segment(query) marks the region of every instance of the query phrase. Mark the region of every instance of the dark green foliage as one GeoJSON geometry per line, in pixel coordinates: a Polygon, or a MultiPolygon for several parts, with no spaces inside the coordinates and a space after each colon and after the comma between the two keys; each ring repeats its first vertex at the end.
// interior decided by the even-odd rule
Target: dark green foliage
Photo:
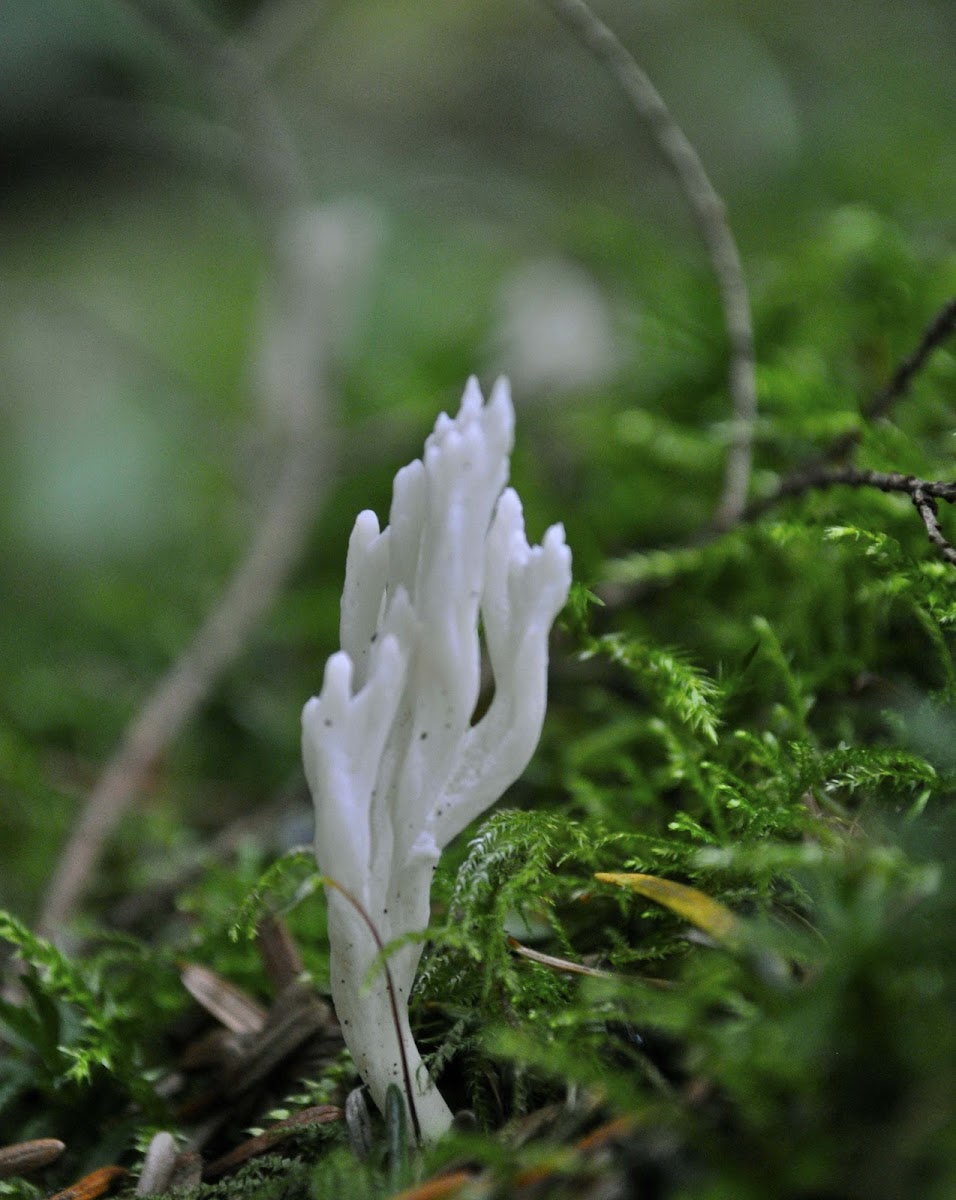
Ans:
{"type": "Polygon", "coordinates": [[[22,968],[11,991],[0,1002],[0,1035],[4,1048],[0,1064],[0,1109],[8,1141],[55,1136],[67,1142],[68,1151],[55,1170],[80,1174],[129,1152],[137,1132],[169,1122],[169,1110],[154,1087],[161,1073],[158,1034],[171,1015],[163,1003],[174,983],[171,964],[159,951],[122,939],[107,940],[101,949],[75,961],[6,912],[0,911],[0,937],[13,949],[22,968]]]}
{"type": "MultiPolygon", "coordinates": [[[[253,1200],[311,1200],[315,1193],[313,1189],[313,1171],[307,1162],[299,1158],[276,1154],[258,1156],[222,1181],[204,1184],[188,1194],[191,1200],[232,1200],[239,1197],[248,1197],[253,1200]]],[[[308,1147],[314,1151],[316,1146],[308,1147]]]]}
{"type": "MultiPolygon", "coordinates": [[[[859,845],[801,867],[778,860],[777,870],[796,872],[812,923],[777,917],[749,925],[746,952],[737,957],[715,949],[699,949],[684,958],[673,989],[665,991],[634,981],[584,981],[551,1025],[501,1029],[493,1043],[506,1057],[599,1089],[638,1121],[631,1168],[638,1182],[656,1179],[668,1197],[800,1197],[820,1194],[879,1198],[913,1194],[944,1200],[956,1180],[956,1145],[948,1115],[956,1098],[956,1053],[951,1016],[956,974],[947,952],[954,887],[933,865],[914,865],[899,851],[859,845]],[[652,1147],[669,1146],[664,1160],[652,1147]]],[[[954,824],[949,818],[938,835],[951,851],[954,824]]]]}
{"type": "Polygon", "coordinates": [[[135,995],[136,1004],[121,999],[123,978],[145,971],[145,949],[131,944],[110,946],[81,965],[73,962],[50,942],[31,933],[25,925],[7,912],[0,911],[0,938],[15,948],[26,967],[20,979],[30,1001],[22,1007],[5,1000],[0,1003],[0,1019],[23,1051],[36,1055],[42,1073],[32,1077],[52,1093],[61,1087],[90,1085],[95,1072],[104,1071],[156,1116],[163,1109],[145,1077],[143,1059],[132,1035],[146,1016],[139,1003],[146,997],[135,995]]]}
{"type": "Polygon", "coordinates": [[[716,744],[719,718],[714,706],[720,690],[715,683],[687,663],[680,655],[616,635],[609,635],[590,642],[584,657],[599,653],[625,668],[637,682],[649,692],[658,708],[692,730],[701,732],[707,740],[716,744]]]}
{"type": "Polygon", "coordinates": [[[255,935],[257,922],[265,912],[277,910],[290,911],[318,886],[314,855],[310,849],[297,849],[276,860],[260,875],[251,891],[247,891],[229,932],[231,938],[236,942],[243,936],[250,938],[255,935]]]}
{"type": "Polygon", "coordinates": [[[301,943],[305,964],[319,987],[327,984],[328,954],[325,942],[325,911],[312,854],[296,849],[272,862],[251,839],[243,844],[235,860],[227,865],[210,864],[196,885],[177,897],[177,908],[189,918],[188,943],[182,951],[215,968],[234,982],[265,998],[268,987],[261,958],[254,945],[257,921],[267,912],[280,912],[288,922],[294,937],[301,943]]]}

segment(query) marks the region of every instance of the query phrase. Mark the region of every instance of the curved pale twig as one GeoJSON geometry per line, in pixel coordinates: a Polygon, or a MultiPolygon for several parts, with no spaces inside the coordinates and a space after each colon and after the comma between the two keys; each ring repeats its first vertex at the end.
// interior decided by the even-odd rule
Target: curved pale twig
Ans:
{"type": "Polygon", "coordinates": [[[649,130],[662,156],[671,168],[697,221],[718,285],[730,349],[729,386],[733,407],[734,427],[725,467],[723,489],[713,523],[721,530],[738,521],[746,504],[752,465],[754,431],[757,415],[757,401],[754,338],[748,291],[737,245],[727,219],[724,203],[712,183],[696,151],[669,110],[656,87],[631,54],[583,0],[545,0],[609,72],[649,130]]]}
{"type": "Polygon", "coordinates": [[[328,441],[320,433],[330,402],[317,335],[319,322],[317,262],[302,252],[302,232],[309,219],[309,196],[289,133],[251,60],[226,42],[197,13],[182,5],[154,0],[132,0],[157,29],[182,55],[195,59],[221,109],[241,130],[242,162],[247,191],[265,233],[269,259],[272,311],[260,347],[258,385],[263,394],[259,410],[280,416],[282,457],[274,485],[247,551],[214,608],[190,644],[155,687],[126,730],[117,749],[89,795],[53,872],[38,922],[41,930],[58,930],[76,908],[110,834],[162,754],[192,717],[225,668],[239,655],[250,634],[279,593],[300,554],[313,519],[321,480],[329,474],[328,441]]]}

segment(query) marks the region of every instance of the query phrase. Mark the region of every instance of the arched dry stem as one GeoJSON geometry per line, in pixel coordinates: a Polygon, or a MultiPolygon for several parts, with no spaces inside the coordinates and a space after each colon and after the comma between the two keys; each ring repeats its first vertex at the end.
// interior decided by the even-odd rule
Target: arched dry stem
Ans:
{"type": "Polygon", "coordinates": [[[648,129],[660,153],[673,172],[698,224],[718,285],[730,349],[729,388],[733,406],[733,432],[725,465],[722,492],[713,523],[718,530],[728,528],[738,520],[745,508],[751,473],[757,406],[754,337],[748,290],[737,245],[726,216],[725,206],[695,150],[647,74],[613,32],[582,0],[545,0],[609,72],[648,129]]]}
{"type": "Polygon", "coordinates": [[[272,315],[261,341],[255,378],[261,391],[259,410],[278,418],[281,464],[246,553],[214,608],[189,645],[158,682],[129,726],[89,796],[52,875],[39,920],[41,930],[55,931],[71,916],[83,895],[106,842],[155,763],[196,712],[226,667],[240,654],[251,633],[280,592],[300,554],[315,513],[321,481],[329,476],[331,438],[323,435],[331,404],[323,359],[317,337],[319,294],[317,262],[302,252],[296,236],[310,213],[310,197],[290,134],[251,57],[227,42],[192,8],[159,0],[130,0],[177,53],[196,64],[222,119],[237,131],[244,188],[266,238],[272,315]]]}

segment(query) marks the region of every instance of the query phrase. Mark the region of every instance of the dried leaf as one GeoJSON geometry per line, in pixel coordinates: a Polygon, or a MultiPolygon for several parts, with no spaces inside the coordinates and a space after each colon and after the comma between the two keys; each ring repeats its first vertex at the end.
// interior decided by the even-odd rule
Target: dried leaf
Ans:
{"type": "Polygon", "coordinates": [[[475,1178],[473,1173],[463,1170],[458,1170],[445,1175],[433,1178],[394,1195],[392,1200],[443,1200],[454,1195],[473,1182],[475,1178]]]}
{"type": "Polygon", "coordinates": [[[50,1197],[49,1200],[97,1200],[112,1190],[113,1186],[126,1176],[128,1172],[124,1168],[117,1166],[103,1166],[85,1176],[74,1184],[50,1197]]]}
{"type": "Polygon", "coordinates": [[[180,973],[182,983],[199,1004],[229,1030],[237,1034],[252,1034],[260,1032],[265,1025],[267,1015],[264,1009],[243,991],[208,968],[199,964],[184,963],[180,973]]]}
{"type": "Polygon", "coordinates": [[[695,888],[666,879],[642,873],[602,873],[595,873],[595,880],[630,889],[662,905],[724,945],[733,946],[739,942],[741,935],[741,925],[739,919],[724,905],[695,888]]]}
{"type": "Polygon", "coordinates": [[[257,941],[259,952],[274,990],[279,993],[298,980],[305,970],[303,961],[287,924],[278,914],[268,913],[262,916],[257,925],[257,941]]]}

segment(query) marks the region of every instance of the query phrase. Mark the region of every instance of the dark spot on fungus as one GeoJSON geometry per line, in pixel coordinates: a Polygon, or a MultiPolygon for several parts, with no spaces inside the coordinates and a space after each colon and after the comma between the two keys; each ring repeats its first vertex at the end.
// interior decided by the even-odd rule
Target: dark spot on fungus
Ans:
{"type": "Polygon", "coordinates": [[[332,728],[332,720],[329,718],[325,718],[323,723],[326,728],[332,728]]]}

